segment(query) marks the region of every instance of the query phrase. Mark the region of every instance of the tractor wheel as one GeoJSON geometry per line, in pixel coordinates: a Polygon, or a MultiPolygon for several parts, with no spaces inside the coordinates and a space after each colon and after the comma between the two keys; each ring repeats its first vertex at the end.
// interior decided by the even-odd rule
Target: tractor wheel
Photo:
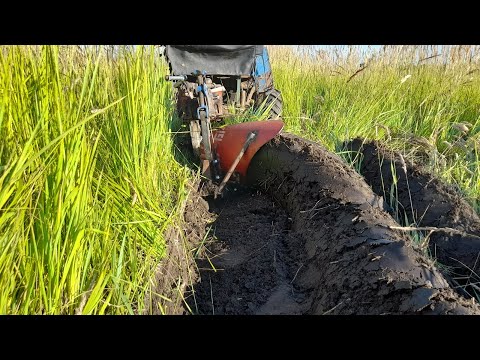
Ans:
{"type": "Polygon", "coordinates": [[[281,117],[283,109],[283,101],[282,96],[280,91],[274,88],[268,91],[257,99],[257,106],[261,106],[261,105],[265,100],[265,106],[270,109],[268,119],[276,119],[281,117]]]}
{"type": "Polygon", "coordinates": [[[200,124],[198,120],[191,120],[190,123],[190,132],[192,147],[195,154],[198,158],[200,155],[200,146],[202,138],[201,135],[201,129],[200,124]]]}

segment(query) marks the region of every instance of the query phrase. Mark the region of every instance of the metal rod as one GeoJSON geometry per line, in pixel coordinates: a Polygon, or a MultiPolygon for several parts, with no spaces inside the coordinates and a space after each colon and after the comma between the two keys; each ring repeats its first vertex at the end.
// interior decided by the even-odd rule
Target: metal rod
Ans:
{"type": "Polygon", "coordinates": [[[234,161],[230,167],[224,178],[221,183],[217,189],[215,193],[215,199],[219,193],[220,194],[233,173],[235,169],[248,147],[255,138],[257,134],[255,132],[251,132],[248,136],[242,148],[234,161]]]}
{"type": "Polygon", "coordinates": [[[257,87],[253,86],[252,87],[250,90],[246,100],[246,104],[249,105],[254,93],[255,93],[256,88],[257,87]]]}
{"type": "Polygon", "coordinates": [[[168,81],[183,81],[187,79],[187,76],[181,75],[177,76],[173,75],[166,75],[165,78],[168,81]]]}
{"type": "Polygon", "coordinates": [[[236,98],[236,102],[235,106],[238,107],[240,103],[240,99],[241,83],[241,79],[240,76],[237,80],[237,85],[236,98]]]}
{"type": "Polygon", "coordinates": [[[245,108],[246,98],[246,92],[247,91],[243,90],[241,91],[241,95],[240,108],[243,109],[245,108]]]}

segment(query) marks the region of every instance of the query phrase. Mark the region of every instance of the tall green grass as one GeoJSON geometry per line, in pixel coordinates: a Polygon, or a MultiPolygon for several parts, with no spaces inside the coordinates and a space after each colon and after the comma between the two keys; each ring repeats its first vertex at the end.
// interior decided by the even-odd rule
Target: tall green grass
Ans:
{"type": "MultiPolygon", "coordinates": [[[[154,287],[153,276],[166,247],[165,230],[179,223],[180,210],[187,195],[188,170],[175,161],[172,131],[174,127],[171,85],[162,80],[167,66],[154,47],[5,46],[1,46],[0,55],[0,314],[124,314],[149,312],[144,300],[154,287]]],[[[480,192],[479,165],[480,91],[478,48],[448,47],[444,55],[426,59],[439,49],[417,47],[388,47],[365,61],[366,66],[359,72],[360,52],[351,48],[342,55],[337,52],[316,52],[314,56],[295,53],[291,47],[270,47],[275,83],[283,95],[286,130],[325,144],[330,149],[341,153],[341,141],[360,136],[385,140],[408,155],[419,158],[447,181],[458,184],[469,201],[477,205],[480,192]]],[[[232,122],[265,118],[266,113],[252,111],[234,118],[232,122]]]]}
{"type": "Polygon", "coordinates": [[[144,298],[152,286],[151,280],[156,266],[164,253],[166,228],[178,220],[179,208],[186,196],[187,170],[174,161],[172,153],[170,87],[162,79],[166,71],[164,63],[153,48],[119,49],[112,59],[102,48],[9,46],[0,48],[0,219],[0,314],[68,314],[141,313],[144,308],[144,298]]]}
{"type": "Polygon", "coordinates": [[[271,46],[269,50],[273,68],[275,85],[283,92],[285,129],[324,144],[330,149],[341,153],[341,142],[359,136],[371,139],[379,139],[402,151],[408,157],[420,160],[439,176],[449,183],[457,184],[469,201],[480,211],[480,51],[478,47],[456,46],[440,47],[409,46],[384,47],[382,51],[365,55],[359,47],[346,47],[327,51],[310,48],[308,52],[295,52],[292,47],[271,46]],[[462,125],[467,126],[468,130],[464,131],[462,125]]]}

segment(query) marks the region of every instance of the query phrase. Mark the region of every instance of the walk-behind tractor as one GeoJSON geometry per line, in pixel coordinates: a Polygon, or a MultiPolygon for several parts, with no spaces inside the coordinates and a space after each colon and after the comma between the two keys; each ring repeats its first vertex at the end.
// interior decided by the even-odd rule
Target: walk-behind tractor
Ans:
{"type": "Polygon", "coordinates": [[[173,83],[177,98],[177,111],[182,120],[189,124],[192,147],[195,153],[201,161],[202,174],[218,185],[216,195],[220,194],[228,180],[243,181],[250,162],[256,152],[282,130],[284,124],[280,119],[282,108],[282,100],[280,92],[274,88],[273,79],[267,48],[262,45],[166,45],[165,53],[171,72],[165,78],[173,83]],[[234,111],[236,115],[251,108],[256,109],[264,109],[269,112],[268,121],[245,122],[233,125],[223,126],[223,119],[234,111]]]}

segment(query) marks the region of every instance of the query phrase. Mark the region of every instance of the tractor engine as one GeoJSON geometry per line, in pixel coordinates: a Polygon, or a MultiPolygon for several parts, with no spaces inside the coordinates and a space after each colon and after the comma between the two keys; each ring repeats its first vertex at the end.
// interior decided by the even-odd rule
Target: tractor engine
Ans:
{"type": "MultiPolygon", "coordinates": [[[[208,97],[209,117],[211,121],[219,121],[229,114],[231,114],[231,109],[235,109],[235,112],[240,113],[249,108],[255,105],[259,97],[256,91],[255,82],[250,78],[242,79],[238,79],[240,91],[237,91],[237,79],[232,79],[229,77],[211,76],[206,78],[206,83],[209,95],[208,97]]],[[[196,112],[198,105],[198,98],[195,96],[196,86],[195,82],[186,81],[179,84],[177,94],[177,111],[179,116],[187,121],[193,120],[198,118],[196,112]]]]}
{"type": "MultiPolygon", "coordinates": [[[[177,112],[179,117],[187,121],[198,119],[197,113],[197,109],[199,105],[198,100],[195,93],[196,89],[196,83],[185,81],[179,85],[177,93],[177,112]]],[[[222,119],[228,112],[228,108],[224,102],[224,95],[226,91],[225,87],[219,84],[213,83],[212,78],[206,78],[206,83],[209,95],[207,97],[209,113],[209,117],[211,121],[217,121],[222,119]]]]}

